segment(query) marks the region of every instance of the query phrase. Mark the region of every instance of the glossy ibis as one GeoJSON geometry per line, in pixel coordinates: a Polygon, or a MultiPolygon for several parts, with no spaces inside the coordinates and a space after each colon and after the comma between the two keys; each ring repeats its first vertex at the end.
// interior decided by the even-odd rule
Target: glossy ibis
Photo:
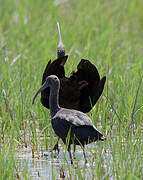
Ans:
{"type": "MultiPolygon", "coordinates": [[[[59,42],[57,50],[57,54],[58,58],[52,62],[50,60],[47,65],[44,71],[42,81],[43,85],[46,79],[49,75],[56,75],[60,80],[60,85],[61,83],[59,94],[59,103],[61,107],[64,107],[69,109],[73,109],[81,111],[85,113],[89,112],[96,103],[101,95],[103,91],[106,79],[105,75],[101,80],[97,68],[88,60],[82,59],[79,63],[77,67],[77,71],[75,72],[71,72],[71,74],[69,78],[65,76],[65,73],[64,66],[67,60],[68,56],[65,56],[65,48],[62,42],[61,34],[60,32],[59,23],[57,23],[58,30],[59,34],[59,42]]],[[[46,88],[45,90],[41,92],[41,102],[43,106],[49,109],[49,98],[50,88],[46,88]]]]}
{"type": "Polygon", "coordinates": [[[34,97],[32,102],[34,105],[34,103],[36,96],[46,88],[49,87],[50,89],[49,103],[50,113],[52,120],[52,126],[56,134],[59,138],[61,138],[65,145],[66,144],[67,144],[68,148],[67,147],[70,156],[71,162],[73,164],[71,152],[70,146],[71,148],[71,144],[74,144],[74,146],[79,145],[82,147],[84,156],[86,161],[86,159],[84,149],[84,145],[99,140],[104,142],[105,138],[96,128],[93,124],[91,120],[87,115],[82,112],[75,110],[71,109],[63,108],[59,106],[59,99],[60,81],[57,76],[53,75],[51,75],[47,77],[45,82],[37,92],[34,97]],[[69,140],[68,145],[67,143],[67,137],[69,137],[69,140]]]}

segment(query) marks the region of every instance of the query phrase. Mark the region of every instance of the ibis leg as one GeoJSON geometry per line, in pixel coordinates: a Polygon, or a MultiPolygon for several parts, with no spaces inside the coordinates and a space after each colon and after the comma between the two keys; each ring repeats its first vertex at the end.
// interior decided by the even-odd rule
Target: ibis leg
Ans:
{"type": "Polygon", "coordinates": [[[76,146],[74,143],[74,149],[73,156],[75,159],[75,154],[76,146]]]}
{"type": "Polygon", "coordinates": [[[71,151],[71,149],[69,145],[68,150],[71,162],[72,165],[73,163],[71,151]]]}
{"type": "Polygon", "coordinates": [[[80,147],[82,148],[85,161],[86,164],[87,162],[85,151],[84,146],[80,147]]]}
{"type": "Polygon", "coordinates": [[[56,151],[57,149],[59,155],[59,148],[58,143],[60,139],[59,137],[57,141],[57,142],[54,146],[53,151],[56,151]]]}

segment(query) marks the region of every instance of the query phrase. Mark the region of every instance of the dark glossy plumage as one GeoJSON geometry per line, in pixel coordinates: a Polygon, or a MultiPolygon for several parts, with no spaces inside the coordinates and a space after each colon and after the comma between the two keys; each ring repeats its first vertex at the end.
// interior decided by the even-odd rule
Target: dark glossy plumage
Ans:
{"type": "MultiPolygon", "coordinates": [[[[77,71],[76,72],[72,72],[70,77],[65,77],[65,73],[64,66],[67,60],[68,56],[65,56],[65,49],[61,39],[60,28],[59,30],[59,25],[58,23],[59,39],[59,43],[57,51],[58,58],[52,62],[50,60],[47,65],[44,71],[42,79],[42,84],[43,84],[48,76],[53,74],[57,76],[60,80],[61,86],[59,94],[60,94],[59,103],[61,107],[78,110],[83,112],[85,113],[89,112],[96,103],[100,97],[103,91],[106,79],[105,75],[101,80],[97,68],[88,60],[82,59],[78,65],[77,67],[77,71]]],[[[41,102],[43,106],[49,109],[49,97],[50,89],[48,88],[41,93],[41,102]]]]}
{"type": "Polygon", "coordinates": [[[61,138],[66,145],[66,141],[67,135],[71,127],[71,136],[69,144],[73,144],[72,140],[73,140],[74,137],[74,143],[76,145],[81,145],[83,146],[92,142],[99,140],[103,141],[104,140],[103,136],[95,127],[92,123],[90,118],[85,114],[81,112],[76,110],[72,110],[63,108],[61,108],[52,119],[52,126],[57,136],[61,138]]]}
{"type": "MultiPolygon", "coordinates": [[[[68,57],[69,56],[64,56],[52,62],[52,64],[50,60],[44,72],[42,80],[42,84],[44,83],[47,76],[52,75],[52,74],[57,76],[60,80],[61,84],[60,92],[60,96],[59,103],[61,107],[67,107],[65,108],[75,109],[84,112],[84,113],[89,112],[96,103],[101,95],[103,91],[105,82],[107,77],[103,77],[101,80],[99,74],[96,68],[92,63],[87,60],[83,59],[80,62],[77,67],[77,72],[72,72],[71,76],[69,78],[65,77],[65,74],[64,65],[68,57]]],[[[41,102],[45,107],[49,109],[49,100],[48,102],[50,92],[49,88],[46,88],[41,94],[41,102]]]]}
{"type": "Polygon", "coordinates": [[[34,103],[36,96],[45,89],[45,88],[50,87],[49,107],[52,120],[52,126],[57,136],[63,140],[64,144],[68,143],[67,142],[67,137],[69,133],[69,140],[68,149],[72,164],[72,158],[70,148],[71,144],[78,145],[80,145],[83,149],[84,151],[84,145],[95,141],[99,140],[103,141],[105,139],[103,135],[99,132],[93,124],[91,120],[87,115],[82,112],[76,110],[64,108],[59,107],[59,97],[60,81],[57,76],[53,75],[47,77],[45,82],[41,88],[39,89],[33,99],[33,103],[34,103]]]}

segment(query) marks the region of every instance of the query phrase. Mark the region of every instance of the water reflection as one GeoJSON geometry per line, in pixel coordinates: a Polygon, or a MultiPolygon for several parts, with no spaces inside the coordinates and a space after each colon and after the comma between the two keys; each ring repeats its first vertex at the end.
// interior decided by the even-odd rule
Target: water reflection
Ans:
{"type": "MultiPolygon", "coordinates": [[[[37,158],[35,154],[35,158],[32,158],[32,154],[31,150],[27,148],[21,151],[18,158],[18,162],[19,166],[24,167],[28,170],[28,174],[31,180],[44,180],[51,179],[49,180],[56,179],[80,179],[80,177],[84,179],[93,179],[96,174],[96,160],[100,161],[99,160],[100,156],[96,155],[96,153],[97,152],[98,155],[98,146],[94,143],[87,146],[86,147],[86,155],[88,162],[86,165],[85,162],[83,155],[82,149],[78,146],[75,154],[74,165],[72,166],[71,167],[70,160],[68,153],[66,153],[65,149],[60,149],[60,152],[58,156],[57,153],[49,152],[43,152],[45,150],[43,150],[42,149],[42,153],[37,156],[37,158]]],[[[101,152],[103,155],[104,162],[108,161],[107,157],[104,156],[104,147],[103,149],[103,153],[101,152]]],[[[105,172],[105,168],[107,168],[106,164],[102,163],[103,168],[103,172],[105,172]]],[[[21,168],[21,172],[24,170],[21,168]]],[[[111,160],[110,156],[109,159],[111,160]]]]}

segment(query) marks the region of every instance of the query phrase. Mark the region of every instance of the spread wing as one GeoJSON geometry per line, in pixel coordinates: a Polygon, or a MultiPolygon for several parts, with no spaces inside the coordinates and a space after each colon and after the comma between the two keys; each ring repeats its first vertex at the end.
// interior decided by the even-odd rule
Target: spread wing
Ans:
{"type": "MultiPolygon", "coordinates": [[[[43,84],[48,76],[54,74],[52,75],[56,75],[58,78],[62,78],[66,76],[65,75],[64,64],[65,64],[68,57],[69,56],[64,56],[62,57],[61,57],[57,59],[52,62],[51,63],[51,59],[48,63],[44,71],[42,79],[42,84],[43,84]]],[[[51,89],[47,88],[45,90],[41,92],[41,102],[44,107],[49,108],[49,96],[50,90],[51,89]]]]}
{"type": "MultiPolygon", "coordinates": [[[[47,76],[51,75],[52,74],[56,75],[60,80],[61,85],[59,95],[59,102],[60,106],[66,108],[71,109],[75,109],[84,112],[84,113],[89,112],[96,103],[101,95],[103,91],[105,82],[107,77],[103,77],[100,81],[100,76],[97,69],[90,61],[83,59],[80,62],[77,67],[77,72],[72,72],[70,78],[65,77],[65,73],[64,66],[68,57],[69,56],[63,56],[51,62],[51,59],[48,63],[43,74],[42,83],[42,85],[45,81],[47,76]]],[[[50,90],[51,89],[47,88],[41,93],[41,101],[42,105],[49,109],[49,96],[50,90]]]]}
{"type": "Polygon", "coordinates": [[[102,93],[104,88],[105,80],[106,82],[106,77],[103,77],[100,81],[100,76],[96,67],[90,61],[83,59],[82,59],[78,65],[77,68],[78,70],[71,75],[71,79],[73,77],[77,78],[77,80],[79,83],[83,81],[85,81],[89,84],[88,85],[81,89],[80,93],[79,108],[80,106],[79,110],[85,113],[90,111],[94,105],[95,105],[102,93]]]}

